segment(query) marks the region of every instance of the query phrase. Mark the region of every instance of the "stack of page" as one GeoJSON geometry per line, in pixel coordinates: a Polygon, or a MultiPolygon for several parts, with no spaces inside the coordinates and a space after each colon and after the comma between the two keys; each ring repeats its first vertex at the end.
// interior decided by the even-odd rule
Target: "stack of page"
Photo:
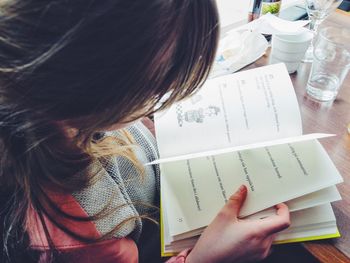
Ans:
{"type": "Polygon", "coordinates": [[[275,213],[273,206],[285,201],[291,212],[291,226],[276,236],[275,243],[292,242],[337,237],[339,236],[333,211],[330,202],[342,199],[335,185],[342,182],[342,178],[324,149],[317,139],[324,138],[335,135],[318,133],[303,135],[300,113],[295,93],[289,76],[284,64],[275,64],[208,80],[199,92],[188,99],[177,103],[165,111],[157,113],[155,117],[156,136],[161,158],[149,164],[159,163],[161,170],[161,223],[162,255],[167,256],[193,246],[207,225],[211,222],[230,196],[242,183],[248,187],[248,195],[240,213],[240,217],[262,218],[275,213]]]}

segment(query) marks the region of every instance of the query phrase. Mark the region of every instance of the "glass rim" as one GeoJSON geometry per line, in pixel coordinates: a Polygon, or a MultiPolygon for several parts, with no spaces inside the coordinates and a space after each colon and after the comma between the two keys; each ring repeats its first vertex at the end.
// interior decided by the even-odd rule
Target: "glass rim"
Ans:
{"type": "Polygon", "coordinates": [[[318,34],[317,38],[321,37],[333,44],[339,46],[348,47],[349,50],[350,48],[350,44],[349,46],[350,40],[350,30],[346,28],[334,26],[328,26],[320,29],[318,34]],[[333,33],[335,33],[335,31],[339,32],[343,32],[341,33],[341,37],[342,41],[336,41],[338,40],[334,39],[334,36],[330,34],[328,36],[326,32],[328,32],[330,31],[333,33]],[[343,33],[344,31],[345,33],[345,34],[343,33]]]}

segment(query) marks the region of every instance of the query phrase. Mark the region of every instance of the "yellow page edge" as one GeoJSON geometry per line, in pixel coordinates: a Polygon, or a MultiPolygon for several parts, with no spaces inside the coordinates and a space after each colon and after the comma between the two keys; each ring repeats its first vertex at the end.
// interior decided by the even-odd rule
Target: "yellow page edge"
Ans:
{"type": "Polygon", "coordinates": [[[313,236],[301,238],[297,238],[284,240],[272,242],[276,245],[281,244],[292,243],[308,241],[320,240],[324,239],[337,238],[341,237],[341,235],[338,229],[337,228],[337,232],[333,234],[329,234],[316,236],[313,236]]]}
{"type": "MultiPolygon", "coordinates": [[[[302,242],[309,241],[321,240],[323,239],[338,238],[342,236],[337,228],[337,232],[333,234],[329,234],[316,236],[313,236],[301,238],[297,238],[284,240],[278,241],[273,242],[274,245],[302,242]]],[[[161,223],[161,256],[164,257],[168,257],[175,256],[179,253],[173,252],[164,252],[164,246],[163,231],[162,214],[160,219],[161,223]]]]}

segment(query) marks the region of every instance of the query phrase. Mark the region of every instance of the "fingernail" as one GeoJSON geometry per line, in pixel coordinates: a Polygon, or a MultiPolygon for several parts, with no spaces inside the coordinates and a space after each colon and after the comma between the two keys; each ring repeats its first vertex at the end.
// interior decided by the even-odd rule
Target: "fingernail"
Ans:
{"type": "Polygon", "coordinates": [[[245,185],[241,185],[239,188],[239,191],[242,192],[246,191],[246,186],[245,185]]]}

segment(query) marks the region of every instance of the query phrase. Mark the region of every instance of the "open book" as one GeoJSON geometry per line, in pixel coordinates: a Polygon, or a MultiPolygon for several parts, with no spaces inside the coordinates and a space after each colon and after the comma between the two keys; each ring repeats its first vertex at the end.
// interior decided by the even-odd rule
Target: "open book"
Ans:
{"type": "Polygon", "coordinates": [[[152,163],[160,163],[161,172],[162,232],[162,251],[164,256],[193,246],[203,230],[213,219],[231,195],[242,183],[248,187],[248,197],[240,212],[240,217],[263,217],[275,212],[273,206],[281,202],[286,202],[291,210],[292,226],[276,236],[276,242],[288,242],[326,238],[339,236],[330,202],[341,199],[335,185],[342,182],[342,178],[329,157],[317,139],[334,135],[322,134],[302,135],[302,124],[298,104],[290,78],[284,64],[275,64],[208,80],[200,91],[190,98],[174,105],[167,110],[155,115],[156,137],[161,158],[152,163]]]}

